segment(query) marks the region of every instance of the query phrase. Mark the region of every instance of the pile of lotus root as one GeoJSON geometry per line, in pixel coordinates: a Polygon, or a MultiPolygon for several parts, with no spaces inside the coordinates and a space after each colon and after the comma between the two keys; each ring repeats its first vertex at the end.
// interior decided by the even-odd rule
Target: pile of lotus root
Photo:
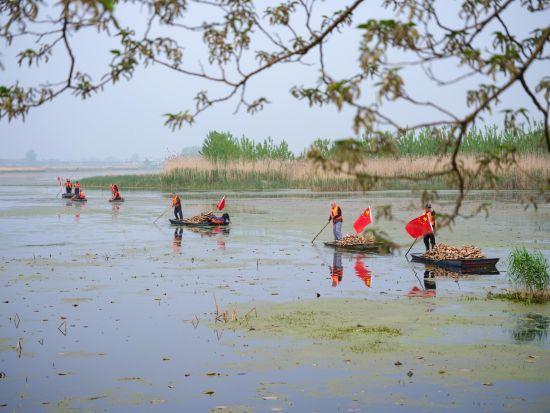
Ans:
{"type": "Polygon", "coordinates": [[[197,215],[190,218],[185,218],[183,221],[190,223],[194,223],[197,224],[201,223],[205,223],[209,221],[209,219],[208,217],[210,213],[201,212],[200,215],[197,215]]]}
{"type": "Polygon", "coordinates": [[[350,246],[368,244],[374,243],[374,236],[370,235],[368,239],[360,235],[351,234],[347,234],[341,239],[336,241],[336,244],[340,246],[350,246]]]}
{"type": "Polygon", "coordinates": [[[471,245],[467,245],[460,247],[455,247],[450,245],[444,244],[437,244],[433,249],[423,254],[423,257],[432,259],[436,260],[453,259],[476,259],[485,258],[481,251],[481,249],[475,246],[471,245]]]}

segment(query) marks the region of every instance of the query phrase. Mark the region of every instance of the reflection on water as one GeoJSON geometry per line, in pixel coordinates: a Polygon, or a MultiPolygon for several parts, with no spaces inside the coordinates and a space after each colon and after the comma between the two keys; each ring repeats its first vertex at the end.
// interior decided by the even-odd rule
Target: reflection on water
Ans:
{"type": "Polygon", "coordinates": [[[179,227],[174,230],[173,243],[173,250],[174,254],[179,254],[181,249],[183,227],[179,227]]]}
{"type": "Polygon", "coordinates": [[[333,257],[333,265],[329,267],[331,280],[332,282],[332,287],[337,287],[343,278],[342,254],[342,253],[338,252],[334,252],[333,257]]]}
{"type": "MultiPolygon", "coordinates": [[[[337,287],[342,282],[344,273],[344,267],[342,263],[342,252],[333,251],[333,259],[332,266],[329,266],[329,274],[331,281],[332,287],[337,287]]],[[[355,257],[354,271],[357,277],[362,280],[362,281],[366,287],[371,288],[372,278],[372,274],[370,270],[366,267],[363,260],[364,256],[358,253],[355,257]]]]}
{"type": "Polygon", "coordinates": [[[356,260],[355,266],[354,267],[355,273],[364,283],[368,288],[371,288],[372,276],[372,275],[369,269],[364,265],[363,258],[361,255],[357,255],[356,260]]]}
{"type": "Polygon", "coordinates": [[[428,269],[425,270],[423,276],[423,281],[420,280],[417,274],[413,268],[413,273],[418,280],[420,286],[413,286],[410,291],[405,295],[408,297],[414,297],[427,298],[436,296],[436,286],[435,271],[428,269]]]}
{"type": "Polygon", "coordinates": [[[116,222],[120,211],[120,205],[116,204],[112,204],[112,222],[116,222]]]}
{"type": "Polygon", "coordinates": [[[528,313],[525,317],[518,320],[516,326],[512,332],[512,335],[515,341],[521,343],[536,341],[546,341],[548,336],[548,332],[550,324],[550,317],[535,313],[528,313]]]}
{"type": "Polygon", "coordinates": [[[215,227],[185,227],[186,229],[190,231],[198,234],[202,237],[212,237],[218,235],[227,235],[231,232],[229,227],[214,226],[215,227]]]}

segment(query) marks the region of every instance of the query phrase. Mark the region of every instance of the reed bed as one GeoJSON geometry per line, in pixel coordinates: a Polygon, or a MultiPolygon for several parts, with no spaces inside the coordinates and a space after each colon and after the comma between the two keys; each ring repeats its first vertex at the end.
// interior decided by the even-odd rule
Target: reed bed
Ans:
{"type": "MultiPolygon", "coordinates": [[[[307,189],[319,191],[353,191],[362,189],[357,180],[346,174],[327,171],[307,160],[280,160],[264,159],[257,161],[238,160],[223,162],[213,162],[201,157],[176,157],[166,161],[162,172],[157,174],[112,176],[87,178],[81,181],[88,187],[105,187],[115,180],[120,188],[157,188],[165,190],[197,190],[220,189],[247,190],[283,189],[307,189]]],[[[441,171],[449,166],[449,158],[443,159],[432,156],[411,157],[369,159],[356,170],[380,175],[387,179],[376,182],[370,189],[409,189],[417,187],[428,189],[449,189],[454,186],[450,177],[446,176],[420,180],[425,173],[441,171]],[[403,174],[413,177],[413,181],[402,179],[403,174]]],[[[546,155],[532,154],[517,155],[517,164],[503,167],[498,173],[499,178],[495,183],[499,189],[539,189],[541,185],[547,185],[550,178],[550,157],[546,155]]],[[[471,173],[467,183],[470,189],[487,189],[492,188],[486,178],[475,173],[477,163],[475,155],[464,155],[459,158],[462,166],[471,173]]]]}

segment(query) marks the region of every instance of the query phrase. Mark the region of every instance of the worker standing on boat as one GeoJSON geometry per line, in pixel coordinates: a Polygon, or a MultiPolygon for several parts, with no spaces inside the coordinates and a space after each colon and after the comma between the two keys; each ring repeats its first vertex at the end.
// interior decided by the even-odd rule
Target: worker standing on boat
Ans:
{"type": "Polygon", "coordinates": [[[70,179],[66,179],[65,187],[66,189],[66,193],[70,194],[71,192],[72,194],[72,185],[70,179]]]}
{"type": "Polygon", "coordinates": [[[426,251],[430,250],[430,243],[431,245],[431,249],[435,248],[436,243],[435,236],[436,225],[435,218],[435,210],[434,212],[430,203],[425,205],[425,213],[431,225],[432,231],[425,233],[423,239],[426,249],[426,251]]]}
{"type": "Polygon", "coordinates": [[[174,214],[176,219],[182,220],[183,218],[181,206],[181,201],[179,196],[175,193],[173,193],[172,204],[174,208],[174,214]]]}
{"type": "Polygon", "coordinates": [[[333,202],[331,206],[331,212],[329,218],[329,223],[332,219],[333,225],[333,233],[335,241],[339,240],[343,237],[341,231],[343,219],[342,213],[342,209],[338,206],[336,202],[333,202]]]}
{"type": "Polygon", "coordinates": [[[118,189],[118,186],[115,192],[114,192],[112,196],[112,200],[122,200],[122,198],[118,189]]]}
{"type": "Polygon", "coordinates": [[[78,196],[80,192],[80,185],[78,181],[76,181],[76,183],[74,185],[75,195],[78,196]]]}

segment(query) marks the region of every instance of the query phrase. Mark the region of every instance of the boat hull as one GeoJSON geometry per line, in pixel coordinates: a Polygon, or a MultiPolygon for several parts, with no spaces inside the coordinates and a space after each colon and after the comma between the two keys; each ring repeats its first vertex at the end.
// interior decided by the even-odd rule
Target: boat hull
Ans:
{"type": "Polygon", "coordinates": [[[183,220],[169,219],[170,223],[173,225],[177,226],[198,227],[208,228],[211,227],[226,227],[230,224],[219,224],[207,222],[208,223],[194,223],[183,220]]]}
{"type": "Polygon", "coordinates": [[[420,254],[411,254],[412,261],[436,266],[464,273],[484,273],[493,274],[498,273],[496,266],[500,258],[469,259],[436,260],[424,257],[420,254]]]}
{"type": "Polygon", "coordinates": [[[347,246],[339,245],[335,241],[331,242],[325,242],[324,245],[335,249],[338,251],[361,252],[382,253],[388,253],[390,252],[387,247],[384,247],[383,244],[375,243],[376,244],[352,245],[345,245],[347,246]]]}

